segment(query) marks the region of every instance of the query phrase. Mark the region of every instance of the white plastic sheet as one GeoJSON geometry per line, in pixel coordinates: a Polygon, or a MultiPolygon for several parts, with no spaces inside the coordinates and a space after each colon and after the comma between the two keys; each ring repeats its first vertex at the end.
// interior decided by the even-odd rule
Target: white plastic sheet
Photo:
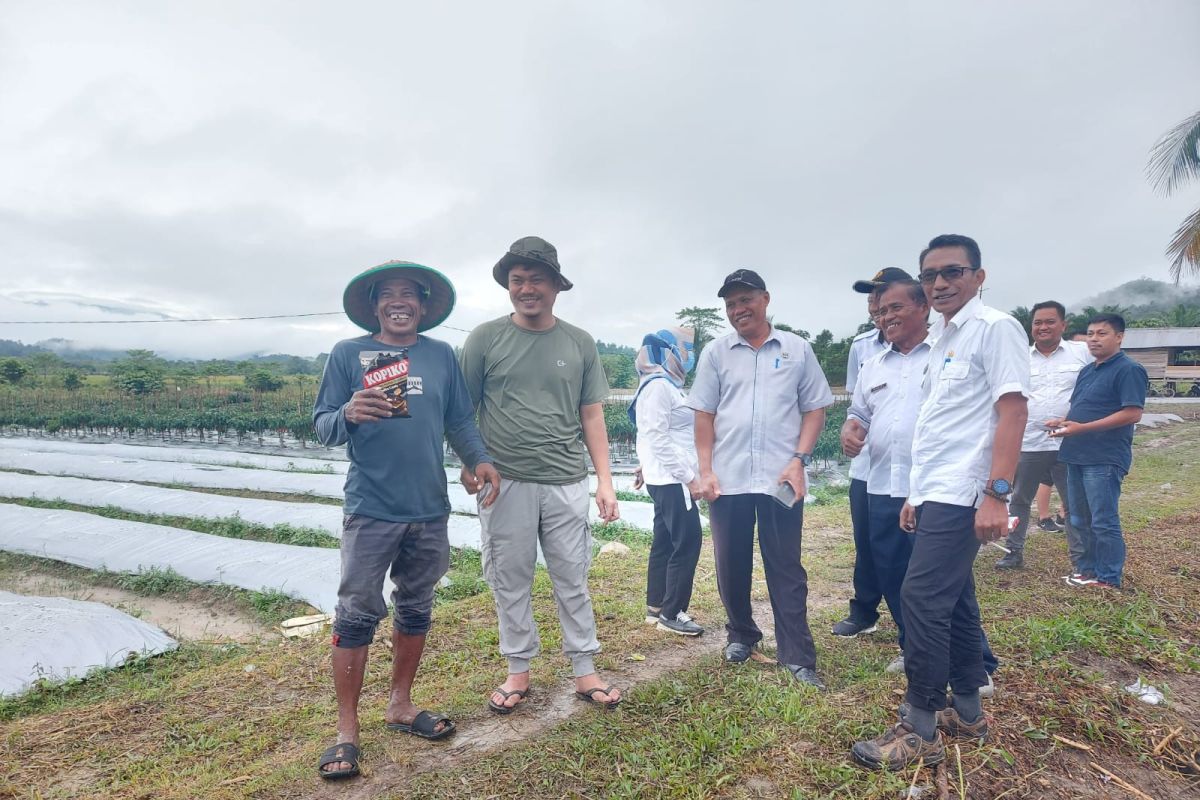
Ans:
{"type": "MultiPolygon", "coordinates": [[[[281,471],[311,470],[345,475],[349,467],[344,447],[315,450],[323,456],[314,456],[311,449],[306,456],[272,455],[217,448],[147,445],[132,445],[115,442],[94,443],[39,437],[0,437],[0,450],[14,450],[28,452],[65,453],[88,456],[100,455],[108,458],[164,461],[244,467],[281,471]]],[[[614,487],[618,490],[633,491],[634,477],[628,474],[614,474],[614,487]]],[[[449,482],[459,483],[460,468],[447,466],[446,472],[449,482]]],[[[590,491],[594,493],[597,483],[595,475],[589,475],[590,491]]]]}
{"type": "Polygon", "coordinates": [[[72,600],[61,598],[25,596],[0,591],[0,640],[5,644],[0,650],[0,697],[21,694],[40,678],[57,681],[86,676],[94,670],[121,666],[130,655],[155,655],[174,649],[178,644],[160,629],[100,603],[72,600]]]}
{"type": "Polygon", "coordinates": [[[91,507],[111,506],[134,513],[164,515],[201,519],[220,519],[238,516],[247,522],[270,526],[284,524],[319,529],[340,538],[343,515],[341,506],[318,503],[288,502],[228,496],[136,484],[80,478],[0,472],[0,497],[35,498],[46,500],[60,500],[91,507]]]}
{"type": "MultiPolygon", "coordinates": [[[[13,446],[0,447],[0,469],[24,469],[47,475],[57,475],[115,481],[130,481],[177,484],[202,488],[238,489],[280,493],[311,494],[315,496],[342,499],[345,476],[244,468],[206,464],[121,458],[106,452],[107,445],[80,444],[82,448],[96,447],[96,451],[62,452],[47,452],[13,446]]],[[[645,529],[652,529],[653,509],[650,503],[626,502],[621,505],[622,518],[628,524],[645,529]]],[[[459,483],[448,484],[448,496],[452,512],[477,515],[477,502],[459,483]]],[[[589,507],[592,521],[599,519],[595,507],[593,503],[589,507]]],[[[11,445],[18,440],[0,440],[11,445]]]]}
{"type": "Polygon", "coordinates": [[[275,590],[304,601],[325,612],[334,611],[340,572],[340,552],[330,548],[304,547],[227,538],[143,523],[110,519],[86,513],[0,504],[0,549],[57,560],[92,569],[104,569],[120,572],[141,572],[152,568],[169,569],[192,581],[230,585],[254,591],[275,590]]]}
{"type": "Polygon", "coordinates": [[[283,455],[270,455],[217,448],[144,445],[134,445],[116,442],[97,443],[38,437],[0,437],[0,450],[10,450],[97,456],[120,459],[136,459],[152,461],[165,461],[245,467],[282,471],[312,470],[344,475],[348,467],[343,449],[327,449],[318,451],[329,455],[329,458],[283,455]]]}

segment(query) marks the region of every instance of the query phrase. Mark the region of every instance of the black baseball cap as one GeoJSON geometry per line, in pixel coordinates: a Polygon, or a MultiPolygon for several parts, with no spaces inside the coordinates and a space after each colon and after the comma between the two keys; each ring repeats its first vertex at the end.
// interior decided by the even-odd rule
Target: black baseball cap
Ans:
{"type": "Polygon", "coordinates": [[[893,282],[905,280],[912,280],[912,276],[904,269],[888,267],[878,271],[870,280],[860,280],[855,282],[852,287],[856,292],[868,294],[885,285],[893,282]]]}
{"type": "Polygon", "coordinates": [[[766,290],[765,282],[756,272],[746,269],[739,269],[726,276],[722,286],[718,293],[718,297],[723,298],[733,289],[743,287],[762,290],[766,290]]]}

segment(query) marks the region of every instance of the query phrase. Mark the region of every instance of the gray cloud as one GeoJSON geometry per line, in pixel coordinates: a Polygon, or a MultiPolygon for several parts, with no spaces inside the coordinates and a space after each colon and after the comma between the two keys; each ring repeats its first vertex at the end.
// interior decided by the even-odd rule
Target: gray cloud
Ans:
{"type": "MultiPolygon", "coordinates": [[[[607,340],[635,343],[686,305],[717,305],[716,288],[727,271],[749,265],[767,278],[777,320],[845,335],[863,318],[863,301],[848,285],[888,264],[911,269],[924,242],[937,233],[962,232],[979,238],[989,270],[987,302],[1005,309],[1053,296],[1070,304],[1137,275],[1167,276],[1162,249],[1200,187],[1167,201],[1153,195],[1143,175],[1148,149],[1160,133],[1195,109],[1197,5],[1182,1],[1100,9],[1090,3],[755,3],[457,4],[443,8],[372,4],[267,3],[250,6],[81,4],[70,15],[40,4],[15,4],[0,27],[0,229],[0,268],[8,291],[76,298],[73,313],[131,298],[173,316],[230,316],[335,310],[351,275],[393,257],[437,265],[457,283],[461,302],[448,324],[465,329],[507,310],[506,294],[490,280],[489,267],[513,239],[534,232],[554,241],[577,290],[560,298],[560,314],[607,340]]],[[[355,330],[347,323],[299,321],[294,324],[244,323],[171,330],[183,326],[82,326],[53,335],[202,356],[261,350],[315,353],[355,330]]],[[[3,319],[31,319],[29,306],[0,299],[3,319]]],[[[28,324],[0,328],[2,338],[47,338],[28,324]]],[[[443,328],[438,335],[458,343],[464,334],[443,328]]]]}

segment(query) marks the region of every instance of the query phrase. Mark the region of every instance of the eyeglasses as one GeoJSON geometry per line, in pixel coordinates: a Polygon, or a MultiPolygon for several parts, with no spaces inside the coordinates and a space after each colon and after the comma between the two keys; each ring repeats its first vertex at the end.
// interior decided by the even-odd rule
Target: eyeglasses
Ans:
{"type": "Polygon", "coordinates": [[[921,284],[933,284],[939,276],[943,277],[946,281],[952,281],[960,279],[967,270],[976,271],[980,267],[970,266],[951,266],[938,270],[926,270],[919,273],[918,278],[921,284]]]}

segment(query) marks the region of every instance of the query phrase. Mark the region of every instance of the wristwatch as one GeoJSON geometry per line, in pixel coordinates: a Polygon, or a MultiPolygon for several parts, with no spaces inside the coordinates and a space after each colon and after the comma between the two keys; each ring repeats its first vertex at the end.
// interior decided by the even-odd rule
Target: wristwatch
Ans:
{"type": "Polygon", "coordinates": [[[997,478],[990,481],[983,489],[983,494],[1004,502],[1008,501],[1012,491],[1012,487],[1010,482],[1003,478],[997,478]]]}
{"type": "Polygon", "coordinates": [[[806,467],[811,465],[813,458],[811,453],[795,452],[792,457],[801,461],[802,465],[806,467]]]}

